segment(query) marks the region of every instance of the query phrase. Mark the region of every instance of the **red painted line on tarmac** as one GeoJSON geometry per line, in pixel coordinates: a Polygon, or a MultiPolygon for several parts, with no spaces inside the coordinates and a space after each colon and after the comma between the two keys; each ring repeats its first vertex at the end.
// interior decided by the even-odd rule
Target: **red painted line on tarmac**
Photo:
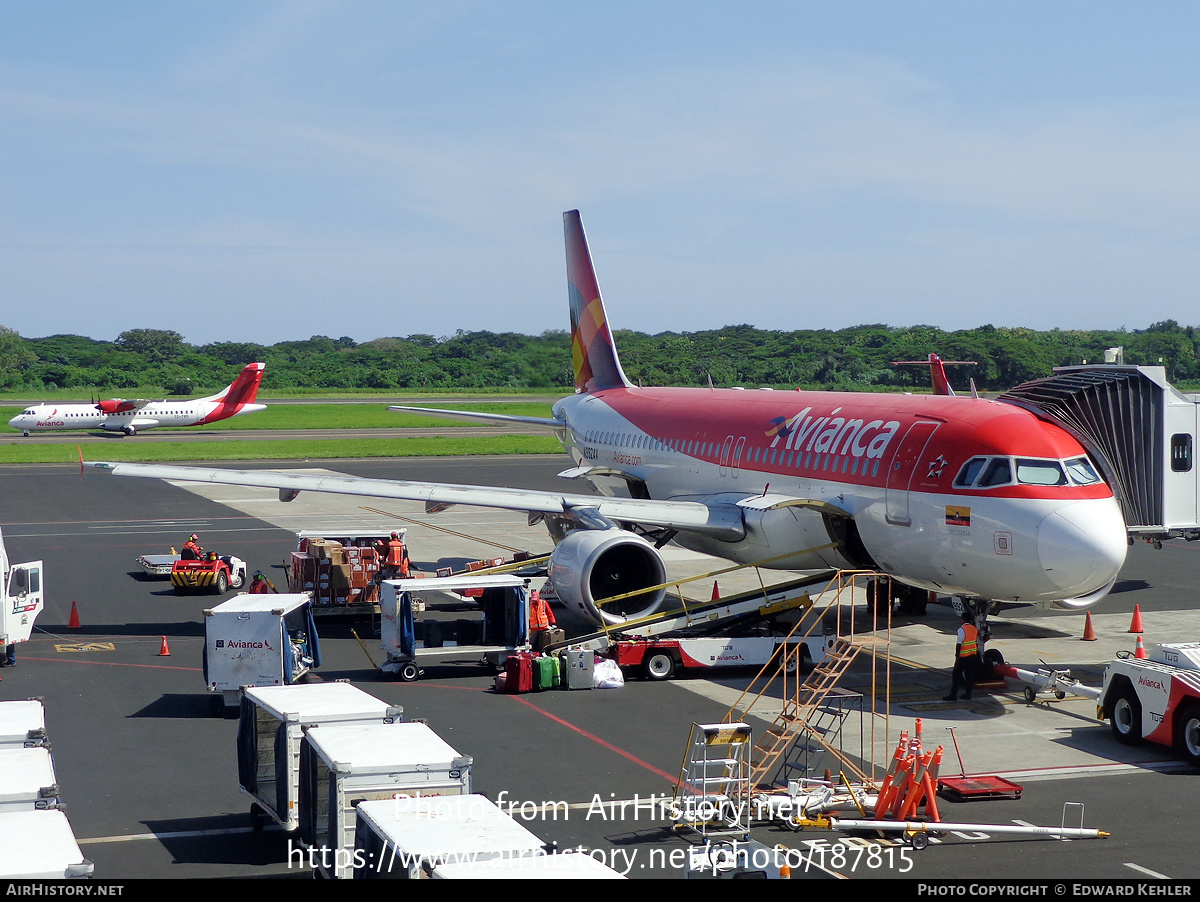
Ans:
{"type": "MultiPolygon", "coordinates": [[[[678,777],[665,772],[632,754],[569,722],[547,711],[519,696],[509,696],[562,726],[569,729],[641,767],[667,780],[673,785],[678,784],[678,777]]],[[[487,692],[493,691],[485,688],[470,688],[440,684],[416,682],[411,688],[421,688],[456,689],[460,691],[487,692]]]]}
{"type": "Polygon", "coordinates": [[[44,658],[21,655],[19,661],[34,661],[77,664],[88,664],[96,666],[125,667],[140,668],[181,670],[193,672],[203,672],[201,668],[154,664],[138,664],[84,660],[65,658],[44,658]]]}
{"type": "Polygon", "coordinates": [[[664,778],[673,785],[678,783],[677,776],[669,774],[616,746],[533,704],[520,696],[512,696],[513,699],[527,706],[557,723],[575,732],[649,771],[664,778]]]}

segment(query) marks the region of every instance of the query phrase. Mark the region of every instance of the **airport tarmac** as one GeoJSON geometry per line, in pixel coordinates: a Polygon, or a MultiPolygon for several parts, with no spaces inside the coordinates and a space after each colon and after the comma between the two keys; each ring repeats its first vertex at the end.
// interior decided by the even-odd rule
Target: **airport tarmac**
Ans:
{"type": "MultiPolygon", "coordinates": [[[[419,505],[308,494],[283,505],[272,491],[216,486],[193,488],[50,466],[0,467],[0,517],[12,561],[44,560],[49,601],[15,668],[0,669],[0,698],[43,697],[63,800],[80,843],[100,879],[308,876],[281,831],[252,831],[248,800],[238,789],[235,750],[236,720],[215,717],[200,674],[204,609],[216,598],[174,596],[168,584],[138,579],[134,562],[139,554],[164,551],[195,530],[206,548],[239,555],[283,586],[282,565],[300,529],[404,527],[414,557],[424,569],[551,547],[546,531],[509,512],[458,508],[427,517],[419,505]],[[82,625],[67,628],[73,602],[82,625]],[[171,655],[158,654],[165,636],[171,655]]],[[[809,867],[793,876],[1125,879],[1200,878],[1188,800],[1195,774],[1157,746],[1124,747],[1114,741],[1089,698],[1025,702],[1019,684],[976,694],[972,702],[945,703],[956,619],[950,606],[934,604],[924,618],[896,617],[891,635],[888,709],[877,676],[857,664],[842,685],[863,696],[864,715],[847,717],[839,742],[854,753],[875,738],[875,763],[885,766],[901,729],[913,731],[919,718],[925,747],[944,746],[942,774],[997,774],[1022,786],[1021,798],[939,804],[943,820],[982,825],[978,831],[953,831],[920,853],[889,840],[862,854],[840,834],[756,823],[755,840],[796,850],[809,867]],[[1077,823],[1112,833],[1110,837],[1066,842],[988,834],[986,825],[1077,823]]],[[[365,621],[320,620],[324,680],[345,679],[427,721],[451,746],[474,758],[475,790],[514,805],[532,831],[563,849],[582,845],[632,877],[680,878],[696,838],[650,810],[647,801],[671,796],[692,723],[720,722],[752,674],[737,671],[660,683],[631,679],[617,689],[510,696],[493,693],[491,673],[471,663],[430,666],[421,681],[401,684],[373,669],[381,655],[365,621]],[[531,815],[549,802],[557,816],[531,815]]],[[[1200,638],[1194,591],[1200,547],[1168,543],[1161,551],[1135,545],[1114,592],[1092,609],[1095,641],[1084,641],[1084,614],[1022,607],[993,620],[992,646],[1018,667],[1065,669],[1092,686],[1117,650],[1132,649],[1131,614],[1139,605],[1146,643],[1200,638]]],[[[320,462],[323,469],[378,477],[553,488],[564,457],[320,462]]],[[[667,555],[671,577],[696,576],[692,596],[707,598],[715,581],[725,595],[757,580],[752,573],[712,575],[726,564],[672,549],[667,555]]],[[[766,699],[745,719],[758,735],[775,707],[766,699]]]]}

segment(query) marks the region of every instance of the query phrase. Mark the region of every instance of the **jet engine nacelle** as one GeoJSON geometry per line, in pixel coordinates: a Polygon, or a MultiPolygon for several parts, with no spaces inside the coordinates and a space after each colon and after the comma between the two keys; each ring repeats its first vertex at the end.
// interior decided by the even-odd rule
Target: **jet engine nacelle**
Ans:
{"type": "Polygon", "coordinates": [[[560,601],[570,609],[587,617],[598,624],[616,624],[653,613],[661,606],[667,592],[662,588],[603,605],[597,604],[607,598],[662,585],[666,579],[665,566],[659,553],[650,543],[638,536],[620,529],[597,530],[580,529],[569,532],[556,546],[550,559],[550,576],[560,601]]]}

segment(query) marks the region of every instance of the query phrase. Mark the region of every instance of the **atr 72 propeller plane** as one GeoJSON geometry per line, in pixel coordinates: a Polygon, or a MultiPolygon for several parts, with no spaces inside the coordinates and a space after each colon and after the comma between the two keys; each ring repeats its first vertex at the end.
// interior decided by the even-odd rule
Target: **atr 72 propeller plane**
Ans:
{"type": "Polygon", "coordinates": [[[553,428],[576,465],[559,475],[589,481],[602,495],[290,473],[96,462],[89,465],[123,475],[277,488],[284,502],[306,490],[423,501],[430,513],[457,504],[522,510],[547,523],[556,541],[550,568],[561,601],[599,622],[616,622],[653,612],[664,600],[666,578],[658,548],[669,541],[739,563],[760,563],[775,569],[855,568],[881,571],[910,586],[958,596],[983,617],[993,602],[1048,603],[1083,608],[1108,593],[1125,559],[1128,538],[1119,504],[1080,444],[1062,429],[1013,404],[965,396],[683,388],[645,388],[629,383],[618,360],[578,211],[565,213],[566,256],[576,393],[554,404],[552,419],[471,414],[553,428]],[[610,605],[603,600],[636,592],[610,605]]]}
{"type": "Polygon", "coordinates": [[[32,432],[70,430],[102,430],[120,432],[131,436],[144,429],[167,426],[181,427],[208,424],[236,416],[266,409],[266,405],[254,403],[264,373],[265,363],[252,363],[245,366],[235,381],[221,392],[208,397],[182,401],[157,401],[112,399],[90,404],[40,404],[26,409],[9,421],[9,426],[22,430],[26,437],[32,432]]]}

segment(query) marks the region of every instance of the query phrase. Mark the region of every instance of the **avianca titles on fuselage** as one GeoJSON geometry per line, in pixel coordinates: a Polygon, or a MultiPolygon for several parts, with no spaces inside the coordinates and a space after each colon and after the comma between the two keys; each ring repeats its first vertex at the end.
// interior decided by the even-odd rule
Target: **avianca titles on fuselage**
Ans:
{"type": "Polygon", "coordinates": [[[220,393],[208,397],[182,401],[156,401],[113,399],[87,404],[41,404],[26,409],[9,421],[9,425],[28,435],[32,432],[64,430],[92,430],[99,429],[133,435],[139,430],[168,426],[182,427],[208,424],[232,417],[265,409],[266,405],[254,403],[264,373],[265,363],[253,363],[245,366],[235,381],[220,393]]]}
{"type": "Polygon", "coordinates": [[[570,424],[569,450],[582,469],[611,477],[598,487],[623,493],[622,485],[635,486],[635,496],[738,505],[746,536],[735,542],[679,531],[678,544],[742,562],[770,561],[769,567],[804,569],[824,566],[877,568],[912,584],[942,592],[999,600],[1082,604],[1111,585],[1124,561],[1128,540],[1119,506],[1080,446],[1068,433],[1011,404],[961,397],[754,390],[620,387],[563,399],[555,408],[556,417],[570,424]],[[828,545],[839,520],[850,529],[839,547],[789,557],[786,552],[828,545]]]}

